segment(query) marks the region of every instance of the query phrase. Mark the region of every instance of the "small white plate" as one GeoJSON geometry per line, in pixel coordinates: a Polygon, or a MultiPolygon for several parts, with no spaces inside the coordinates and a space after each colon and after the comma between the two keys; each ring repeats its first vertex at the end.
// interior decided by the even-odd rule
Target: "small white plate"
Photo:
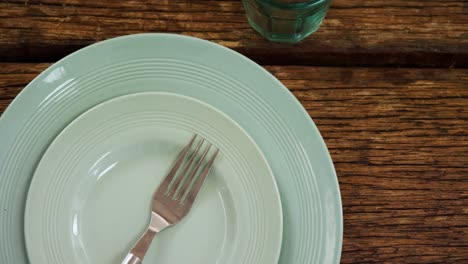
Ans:
{"type": "Polygon", "coordinates": [[[25,219],[25,233],[29,259],[32,264],[119,263],[148,225],[150,204],[152,194],[169,170],[177,155],[196,132],[220,149],[220,155],[189,215],[180,223],[158,234],[152,245],[144,263],[234,263],[260,263],[269,264],[278,262],[282,237],[282,214],[278,190],[271,171],[260,150],[243,129],[221,112],[206,104],[188,97],[166,93],[138,93],[117,98],[96,106],[72,122],[55,140],[48,149],[39,164],[32,181],[27,200],[25,219]]]}

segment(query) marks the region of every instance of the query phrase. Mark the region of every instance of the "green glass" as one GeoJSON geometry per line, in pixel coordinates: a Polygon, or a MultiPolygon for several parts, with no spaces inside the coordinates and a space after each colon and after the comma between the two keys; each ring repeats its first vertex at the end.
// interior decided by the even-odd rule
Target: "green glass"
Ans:
{"type": "Polygon", "coordinates": [[[250,25],[262,35],[271,41],[295,43],[300,41],[317,30],[320,26],[330,6],[331,0],[312,0],[308,1],[302,0],[242,0],[250,25]]]}

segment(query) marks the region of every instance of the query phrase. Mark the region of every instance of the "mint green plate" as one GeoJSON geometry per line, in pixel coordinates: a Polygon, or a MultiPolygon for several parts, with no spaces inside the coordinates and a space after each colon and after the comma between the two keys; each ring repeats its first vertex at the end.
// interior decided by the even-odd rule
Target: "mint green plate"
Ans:
{"type": "Polygon", "coordinates": [[[76,119],[55,139],[42,158],[34,175],[28,194],[25,217],[25,233],[29,259],[32,264],[75,264],[94,263],[107,264],[120,263],[133,245],[149,224],[150,211],[153,192],[170,169],[179,152],[195,132],[220,149],[220,154],[190,213],[178,224],[158,234],[142,263],[191,263],[195,264],[222,263],[247,263],[270,264],[278,261],[281,246],[282,218],[279,194],[272,172],[257,146],[242,129],[224,114],[202,102],[175,94],[148,92],[124,96],[108,101],[93,108],[76,119]]]}
{"type": "Polygon", "coordinates": [[[143,34],[120,37],[97,43],[72,54],[51,66],[28,85],[6,110],[0,120],[0,145],[4,151],[0,151],[0,263],[28,263],[24,240],[24,212],[27,190],[36,167],[44,152],[52,141],[71,121],[90,108],[100,103],[119,96],[138,92],[163,91],[189,96],[207,103],[223,112],[241,126],[252,138],[259,147],[270,165],[276,180],[280,194],[283,213],[283,238],[279,264],[339,263],[341,251],[343,227],[341,201],[337,179],[330,156],[319,132],[307,113],[293,95],[276,79],[261,67],[238,53],[211,42],[185,36],[168,34],[143,34]]]}

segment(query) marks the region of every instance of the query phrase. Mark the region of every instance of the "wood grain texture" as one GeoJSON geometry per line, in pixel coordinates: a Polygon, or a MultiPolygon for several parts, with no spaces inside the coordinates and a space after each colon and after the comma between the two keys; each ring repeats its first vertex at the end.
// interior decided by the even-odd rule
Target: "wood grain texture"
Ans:
{"type": "Polygon", "coordinates": [[[339,178],[344,210],[345,231],[342,263],[467,263],[468,259],[468,91],[468,71],[441,70],[338,68],[271,67],[271,71],[290,88],[309,112],[319,128],[330,150],[339,178]]]}
{"type": "Polygon", "coordinates": [[[100,1],[86,0],[3,0],[0,4],[0,61],[14,61],[32,62],[55,61],[82,47],[101,40],[122,35],[145,32],[167,32],[184,34],[210,40],[234,49],[263,64],[283,65],[287,64],[304,65],[353,66],[378,65],[464,67],[468,66],[468,4],[464,0],[335,0],[323,26],[314,35],[298,45],[272,44],[258,35],[247,23],[240,0],[186,0],[122,1],[104,0],[100,1]]]}
{"type": "MultiPolygon", "coordinates": [[[[468,263],[468,88],[468,71],[464,70],[312,67],[290,66],[285,67],[267,66],[268,70],[278,77],[295,95],[305,107],[318,126],[328,146],[336,167],[342,195],[345,225],[342,263],[468,263]]],[[[5,64],[0,64],[0,113],[9,101],[37,74],[49,64],[5,64]]]]}

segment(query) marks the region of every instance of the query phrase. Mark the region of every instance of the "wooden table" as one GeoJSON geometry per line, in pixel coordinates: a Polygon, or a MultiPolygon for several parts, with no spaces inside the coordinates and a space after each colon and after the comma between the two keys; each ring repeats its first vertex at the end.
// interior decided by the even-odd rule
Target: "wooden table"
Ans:
{"type": "Polygon", "coordinates": [[[52,63],[73,51],[97,41],[121,35],[144,32],[171,32],[195,36],[222,44],[244,54],[264,66],[286,85],[304,105],[318,126],[330,150],[339,178],[344,210],[344,239],[342,263],[468,263],[468,69],[468,2],[455,0],[335,0],[323,26],[312,36],[297,46],[270,43],[255,33],[247,24],[240,0],[199,1],[195,0],[115,1],[53,0],[33,1],[2,0],[0,4],[0,113],[25,85],[52,63]]]}

